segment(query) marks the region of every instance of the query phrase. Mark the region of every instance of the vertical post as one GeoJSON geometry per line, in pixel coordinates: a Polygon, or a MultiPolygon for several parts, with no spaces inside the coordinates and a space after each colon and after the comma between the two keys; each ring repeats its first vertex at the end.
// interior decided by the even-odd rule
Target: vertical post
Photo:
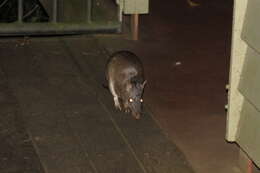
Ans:
{"type": "Polygon", "coordinates": [[[52,18],[52,22],[55,23],[57,22],[57,8],[58,0],[53,0],[53,11],[52,18]]]}
{"type": "Polygon", "coordinates": [[[134,40],[138,40],[138,34],[139,30],[138,32],[139,20],[139,14],[132,14],[131,17],[131,27],[132,39],[134,40]]]}
{"type": "Polygon", "coordinates": [[[87,23],[91,23],[92,16],[91,18],[92,12],[92,1],[91,0],[87,0],[87,15],[86,13],[87,17],[86,15],[87,19],[87,23]]]}
{"type": "Polygon", "coordinates": [[[18,22],[22,23],[23,21],[23,0],[18,0],[18,22]]]}

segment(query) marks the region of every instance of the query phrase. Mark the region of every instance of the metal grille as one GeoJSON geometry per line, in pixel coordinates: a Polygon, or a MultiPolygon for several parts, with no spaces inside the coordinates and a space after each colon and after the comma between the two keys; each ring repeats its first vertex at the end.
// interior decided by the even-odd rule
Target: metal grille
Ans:
{"type": "Polygon", "coordinates": [[[113,16],[111,20],[105,19],[106,13],[111,14],[111,10],[114,16],[118,16],[118,8],[114,5],[109,5],[105,8],[101,8],[103,4],[107,3],[109,1],[101,0],[74,0],[76,1],[68,0],[3,0],[0,3],[0,35],[33,35],[56,34],[75,34],[95,32],[120,32],[121,25],[118,19],[113,16]],[[97,16],[101,16],[97,21],[97,16]],[[104,21],[102,18],[102,14],[104,17],[104,21]]]}
{"type": "Polygon", "coordinates": [[[36,0],[24,1],[27,2],[31,2],[22,4],[23,2],[15,0],[3,0],[0,4],[0,22],[2,23],[6,22],[7,23],[18,21],[25,22],[45,22],[49,21],[49,17],[47,13],[46,13],[44,9],[38,1],[36,0]],[[19,9],[19,13],[18,11],[19,9]]]}

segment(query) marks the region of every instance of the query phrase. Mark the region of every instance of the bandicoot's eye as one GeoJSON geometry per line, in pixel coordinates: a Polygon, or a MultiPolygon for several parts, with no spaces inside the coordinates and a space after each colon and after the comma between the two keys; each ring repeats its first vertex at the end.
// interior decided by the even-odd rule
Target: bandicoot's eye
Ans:
{"type": "Polygon", "coordinates": [[[130,97],[129,102],[132,103],[133,101],[132,97],[131,99],[130,97]]]}
{"type": "Polygon", "coordinates": [[[143,99],[140,99],[140,102],[143,102],[143,99]]]}

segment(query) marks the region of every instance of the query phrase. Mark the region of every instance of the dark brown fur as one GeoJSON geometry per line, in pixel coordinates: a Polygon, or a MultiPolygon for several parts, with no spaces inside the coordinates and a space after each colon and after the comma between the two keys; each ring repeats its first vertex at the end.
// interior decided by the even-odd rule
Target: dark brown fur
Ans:
{"type": "Polygon", "coordinates": [[[127,112],[131,112],[135,118],[139,118],[141,113],[143,89],[146,82],[144,78],[144,73],[143,66],[139,58],[134,54],[128,51],[120,51],[111,55],[109,59],[107,64],[106,75],[106,80],[107,78],[109,88],[114,98],[116,108],[123,110],[127,112]]]}

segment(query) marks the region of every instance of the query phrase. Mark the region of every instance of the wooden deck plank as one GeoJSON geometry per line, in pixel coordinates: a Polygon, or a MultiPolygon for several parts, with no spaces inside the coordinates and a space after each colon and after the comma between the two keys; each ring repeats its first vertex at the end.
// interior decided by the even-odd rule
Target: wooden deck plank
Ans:
{"type": "Polygon", "coordinates": [[[83,39],[77,40],[65,40],[66,43],[81,67],[83,75],[87,77],[90,73],[95,79],[96,88],[99,92],[99,101],[107,112],[109,117],[114,124],[130,150],[142,168],[144,172],[157,173],[165,172],[166,173],[178,172],[183,173],[191,173],[193,172],[186,160],[184,156],[172,141],[166,136],[153,119],[149,111],[146,111],[144,116],[140,120],[136,121],[131,115],[126,115],[123,113],[115,110],[112,97],[108,91],[101,87],[104,80],[104,72],[106,61],[108,56],[105,51],[99,44],[99,51],[94,49],[89,49],[88,44],[82,44],[87,41],[83,39]],[[82,50],[88,51],[86,56],[78,53],[82,50]],[[75,45],[77,41],[77,48],[75,45]]]}
{"type": "Polygon", "coordinates": [[[32,40],[30,44],[16,47],[16,43],[9,43],[4,46],[9,50],[7,57],[2,58],[1,61],[20,104],[26,120],[26,126],[30,132],[36,148],[46,172],[50,172],[57,173],[63,170],[69,173],[72,172],[100,172],[113,173],[117,172],[136,173],[171,173],[175,172],[184,173],[190,173],[192,172],[183,155],[171,140],[165,135],[152,118],[151,114],[146,111],[144,116],[138,122],[131,116],[115,110],[112,97],[108,90],[103,89],[105,64],[108,56],[103,48],[100,46],[95,38],[58,38],[32,40]]]}
{"type": "MultiPolygon", "coordinates": [[[[19,172],[36,173],[44,173],[40,160],[37,155],[32,144],[32,142],[24,126],[24,121],[21,110],[16,97],[14,95],[12,90],[9,85],[6,75],[2,69],[0,60],[0,80],[1,78],[0,85],[0,140],[1,138],[0,146],[1,150],[0,151],[0,172],[3,173],[19,172]]],[[[0,47],[1,56],[2,58],[5,54],[0,47]]]]}
{"type": "MultiPolygon", "coordinates": [[[[17,68],[13,68],[8,73],[13,77],[11,80],[17,96],[22,104],[22,107],[27,119],[27,126],[33,138],[40,157],[47,172],[58,172],[64,169],[65,172],[82,171],[84,163],[88,166],[85,170],[92,172],[100,172],[113,173],[118,172],[133,173],[140,173],[142,172],[137,163],[113,125],[106,112],[97,100],[96,93],[93,89],[93,83],[87,79],[82,80],[79,74],[79,71],[70,58],[68,53],[59,40],[55,39],[51,41],[34,41],[26,48],[21,49],[25,57],[16,64],[17,68]],[[22,73],[18,72],[21,69],[22,73]]],[[[9,65],[15,65],[15,61],[12,61],[9,65]]]]}
{"type": "MultiPolygon", "coordinates": [[[[68,124],[67,120],[64,116],[64,112],[58,107],[55,105],[59,104],[57,97],[56,90],[53,90],[49,82],[38,63],[36,53],[30,45],[23,47],[16,47],[14,44],[10,43],[7,48],[9,49],[9,55],[4,61],[5,70],[9,78],[9,81],[17,97],[22,109],[28,130],[29,131],[34,142],[35,147],[43,164],[45,171],[48,172],[58,173],[62,170],[62,172],[72,172],[70,170],[76,170],[82,165],[87,168],[87,172],[92,173],[94,170],[79,144],[73,132],[68,124]]],[[[44,54],[46,50],[42,49],[40,53],[44,54]]]]}

